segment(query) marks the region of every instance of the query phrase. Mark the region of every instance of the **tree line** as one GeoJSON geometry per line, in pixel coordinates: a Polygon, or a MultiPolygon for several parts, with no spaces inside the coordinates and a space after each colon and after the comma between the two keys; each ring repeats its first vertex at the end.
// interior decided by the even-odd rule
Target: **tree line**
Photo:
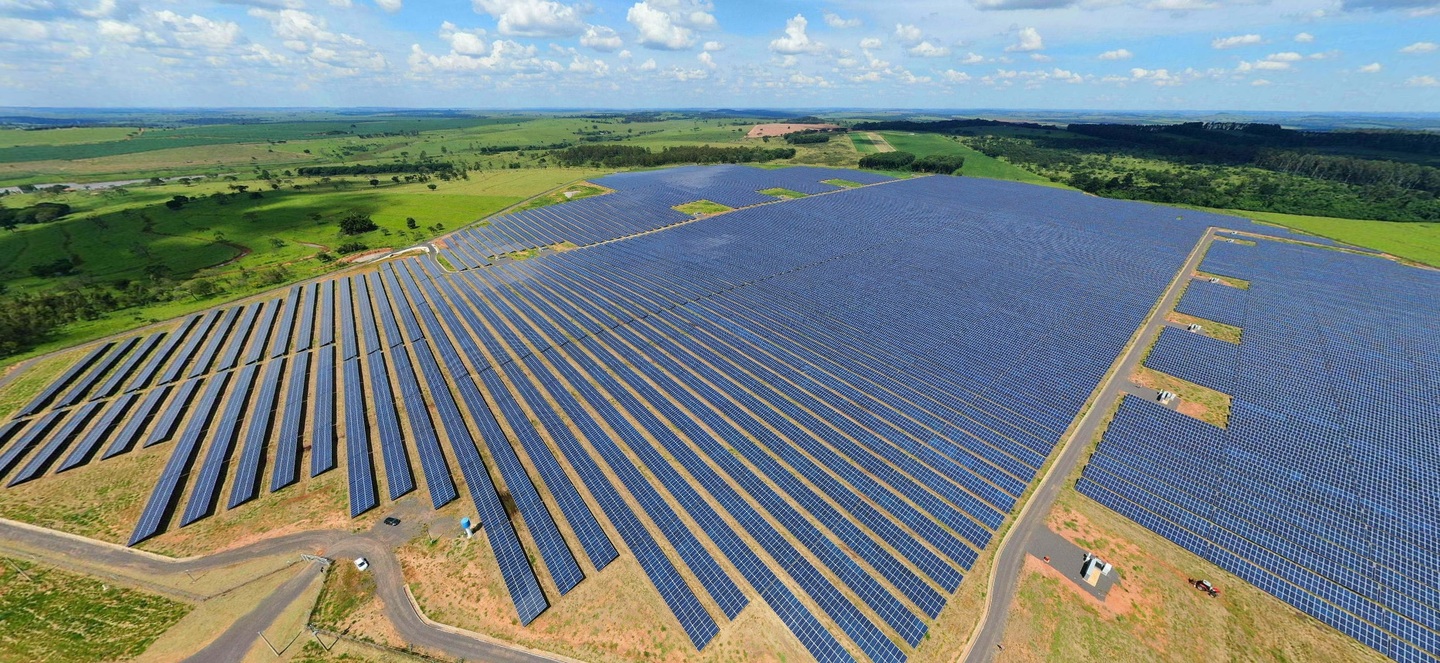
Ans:
{"type": "Polygon", "coordinates": [[[27,207],[11,208],[0,206],[0,229],[13,230],[19,225],[48,223],[54,221],[71,213],[72,209],[69,204],[50,202],[42,202],[27,207]]]}
{"type": "Polygon", "coordinates": [[[369,175],[378,174],[407,173],[425,173],[454,172],[458,169],[453,163],[433,161],[421,164],[398,163],[312,166],[299,167],[295,172],[300,176],[317,176],[369,175]]]}
{"type": "Polygon", "coordinates": [[[793,158],[797,151],[793,148],[682,146],[670,146],[656,152],[642,146],[616,145],[582,145],[548,153],[551,159],[558,163],[568,166],[590,165],[604,167],[650,167],[682,163],[751,163],[793,158]]]}
{"type": "Polygon", "coordinates": [[[936,154],[917,158],[914,154],[902,151],[868,154],[861,158],[859,164],[861,168],[885,170],[894,170],[946,174],[957,174],[964,166],[964,156],[936,154]]]}

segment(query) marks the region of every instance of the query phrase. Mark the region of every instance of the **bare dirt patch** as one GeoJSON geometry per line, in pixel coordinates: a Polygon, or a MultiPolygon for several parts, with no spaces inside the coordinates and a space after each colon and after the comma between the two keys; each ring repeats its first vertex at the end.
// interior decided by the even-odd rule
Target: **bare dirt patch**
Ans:
{"type": "Polygon", "coordinates": [[[835,131],[841,129],[840,125],[830,124],[794,124],[771,123],[767,124],[757,124],[747,133],[746,138],[757,138],[781,136],[804,131],[835,131]]]}

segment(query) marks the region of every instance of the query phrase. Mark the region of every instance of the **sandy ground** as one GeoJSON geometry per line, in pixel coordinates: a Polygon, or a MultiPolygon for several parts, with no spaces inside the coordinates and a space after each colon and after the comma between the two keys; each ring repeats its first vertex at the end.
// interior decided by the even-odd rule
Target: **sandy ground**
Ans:
{"type": "Polygon", "coordinates": [[[746,138],[756,138],[778,136],[809,130],[833,130],[840,129],[839,125],[829,124],[783,124],[774,123],[770,124],[757,124],[747,133],[746,138]]]}

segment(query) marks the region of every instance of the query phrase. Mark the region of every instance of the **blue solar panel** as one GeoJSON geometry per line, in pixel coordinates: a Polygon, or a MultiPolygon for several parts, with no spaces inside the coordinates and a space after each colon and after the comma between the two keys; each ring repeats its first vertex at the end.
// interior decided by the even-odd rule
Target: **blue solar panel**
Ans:
{"type": "Polygon", "coordinates": [[[309,383],[311,356],[310,350],[303,350],[292,359],[280,427],[276,440],[275,464],[269,491],[274,492],[297,481],[301,456],[301,441],[309,383]]]}
{"type": "MultiPolygon", "coordinates": [[[[343,361],[345,429],[347,464],[349,486],[350,516],[354,517],[378,506],[373,462],[367,421],[365,413],[366,406],[359,359],[354,358],[343,361]]],[[[322,366],[325,362],[325,357],[322,353],[322,366]]]]}
{"type": "MultiPolygon", "coordinates": [[[[10,429],[6,432],[13,437],[13,441],[0,455],[0,479],[6,475],[50,433],[63,418],[69,414],[70,410],[53,410],[29,422],[30,426],[17,436],[14,429],[10,429]]],[[[25,422],[11,422],[21,424],[25,422]]]]}
{"type": "MultiPolygon", "coordinates": [[[[256,398],[255,406],[250,415],[240,456],[226,508],[232,509],[255,498],[259,492],[260,466],[264,458],[267,443],[272,432],[285,363],[283,358],[267,364],[260,382],[260,390],[256,398]]],[[[290,474],[294,474],[293,453],[290,474]]],[[[298,432],[298,422],[294,428],[298,432]]]]}
{"type": "Polygon", "coordinates": [[[263,303],[258,302],[247,305],[235,326],[234,332],[226,346],[224,351],[216,366],[216,370],[228,370],[236,367],[239,362],[240,354],[244,349],[246,342],[254,328],[254,322],[263,303]]]}
{"type": "Polygon", "coordinates": [[[318,362],[315,371],[315,389],[311,427],[311,467],[310,476],[313,477],[335,468],[336,437],[335,399],[337,392],[335,385],[335,349],[333,344],[320,347],[318,354],[318,362]]]}
{"type": "Polygon", "coordinates": [[[111,350],[94,364],[66,393],[56,400],[52,407],[62,408],[71,406],[79,402],[90,390],[94,386],[96,381],[120,361],[139,341],[139,337],[132,337],[113,346],[111,350]]]}
{"type": "MultiPolygon", "coordinates": [[[[194,461],[204,436],[209,427],[220,396],[229,381],[230,373],[221,373],[209,378],[195,414],[190,420],[185,431],[177,442],[144,508],[128,545],[133,546],[160,533],[169,519],[178,500],[182,484],[194,461]]],[[[185,384],[195,384],[193,380],[185,384]]]]}
{"type": "Polygon", "coordinates": [[[209,437],[210,444],[194,486],[180,522],[182,528],[212,514],[219,495],[220,483],[231,455],[236,437],[251,395],[258,367],[250,364],[239,370],[227,398],[221,418],[215,423],[214,430],[209,437]]]}
{"type": "Polygon", "coordinates": [[[319,336],[318,345],[323,346],[332,344],[334,340],[334,322],[335,318],[334,307],[336,280],[328,280],[319,284],[321,295],[319,310],[319,336]]]}
{"type": "Polygon", "coordinates": [[[57,473],[72,469],[88,463],[105,439],[120,426],[122,419],[139,397],[134,394],[125,394],[109,403],[107,408],[94,425],[81,440],[66,459],[57,469],[57,473]]]}
{"type": "Polygon", "coordinates": [[[367,357],[371,389],[373,398],[372,408],[375,414],[375,419],[390,498],[394,500],[414,490],[415,482],[406,451],[404,435],[400,427],[395,397],[389,381],[389,373],[385,353],[376,353],[367,357]]]}
{"type": "Polygon", "coordinates": [[[352,304],[352,279],[338,279],[333,282],[338,292],[337,297],[337,307],[335,315],[335,322],[339,326],[341,334],[341,350],[339,360],[347,361],[358,356],[359,351],[354,310],[352,304]]]}
{"type": "Polygon", "coordinates": [[[103,404],[98,402],[91,402],[83,405],[72,411],[70,417],[51,435],[46,443],[12,479],[6,486],[14,486],[36,478],[45,472],[64,450],[80,433],[103,404]]]}
{"type": "Polygon", "coordinates": [[[263,311],[256,326],[254,336],[244,357],[244,364],[250,364],[257,363],[266,356],[266,352],[275,324],[276,319],[282,308],[282,299],[272,299],[262,303],[263,311]]]}
{"type": "MultiPolygon", "coordinates": [[[[290,288],[288,295],[284,298],[283,311],[280,317],[279,327],[270,343],[269,358],[276,358],[285,355],[293,341],[291,335],[296,316],[297,307],[301,296],[302,286],[297,285],[290,288]]],[[[307,335],[301,334],[297,344],[308,344],[307,335]]],[[[307,302],[307,311],[310,306],[307,302]]]]}
{"type": "Polygon", "coordinates": [[[364,333],[364,353],[369,354],[378,351],[381,346],[381,341],[377,327],[373,305],[373,297],[381,295],[372,295],[371,288],[372,280],[376,286],[375,291],[379,293],[384,293],[378,286],[378,277],[373,273],[368,273],[361,276],[356,276],[351,278],[355,292],[354,299],[364,333]]]}
{"type": "Polygon", "coordinates": [[[175,433],[198,388],[204,380],[200,378],[195,378],[186,381],[174,390],[173,400],[169,401],[156,420],[155,424],[142,447],[148,447],[169,440],[175,433]]]}
{"type": "Polygon", "coordinates": [[[29,416],[37,413],[54,399],[60,391],[68,386],[84,371],[93,365],[112,347],[114,343],[104,343],[94,348],[58,378],[51,382],[46,388],[19,411],[17,416],[29,416]]]}
{"type": "Polygon", "coordinates": [[[135,367],[155,350],[167,335],[165,332],[159,332],[145,337],[144,339],[134,351],[90,397],[91,401],[112,396],[119,390],[122,383],[136,377],[135,367]]]}
{"type": "Polygon", "coordinates": [[[133,392],[146,387],[162,365],[173,357],[176,351],[203,317],[199,314],[188,317],[177,329],[170,333],[165,342],[144,366],[124,388],[125,393],[133,392]]]}
{"type": "Polygon", "coordinates": [[[185,367],[191,360],[204,342],[219,335],[212,335],[212,329],[223,312],[219,309],[212,309],[197,323],[185,337],[184,345],[173,356],[158,380],[157,384],[163,385],[172,383],[179,379],[185,367]]]}
{"type": "Polygon", "coordinates": [[[409,358],[401,346],[391,355],[395,366],[394,373],[399,383],[409,425],[421,463],[427,488],[433,507],[437,509],[456,499],[458,495],[441,449],[436,432],[409,358]]]}
{"type": "Polygon", "coordinates": [[[168,385],[150,391],[135,409],[134,413],[127,417],[125,423],[110,445],[102,456],[102,460],[127,452],[138,442],[141,434],[154,417],[156,412],[172,390],[168,385]]]}
{"type": "MultiPolygon", "coordinates": [[[[303,287],[304,307],[299,316],[300,326],[295,335],[294,344],[296,350],[308,350],[312,345],[316,320],[317,299],[320,285],[313,283],[303,287]]],[[[292,291],[292,298],[299,295],[299,291],[292,291]]]]}
{"type": "Polygon", "coordinates": [[[194,378],[210,372],[211,367],[225,340],[236,327],[236,321],[242,311],[241,307],[232,307],[225,310],[224,314],[208,334],[209,338],[185,377],[194,378]]]}

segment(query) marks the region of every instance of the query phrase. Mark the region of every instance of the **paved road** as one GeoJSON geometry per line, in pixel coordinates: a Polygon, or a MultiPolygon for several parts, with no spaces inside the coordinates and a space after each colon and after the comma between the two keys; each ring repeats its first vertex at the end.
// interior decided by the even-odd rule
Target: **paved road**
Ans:
{"type": "Polygon", "coordinates": [[[1062,449],[1058,458],[1025,505],[997,551],[993,564],[985,612],[965,653],[967,663],[984,663],[992,660],[1002,640],[1007,619],[1031,537],[1039,530],[1047,527],[1046,520],[1057,496],[1094,435],[1105,414],[1129,384],[1129,378],[1152,340],[1166,324],[1165,319],[1191,275],[1198,267],[1214,232],[1211,228],[1198,242],[1176,278],[1161,297],[1160,304],[1142,326],[1136,342],[1129,348],[1117,370],[1107,379],[1099,395],[1075,432],[1062,449]]]}
{"type": "MultiPolygon", "coordinates": [[[[45,550],[48,563],[77,571],[107,576],[134,573],[152,575],[179,574],[188,571],[195,575],[250,559],[276,555],[309,553],[335,558],[336,563],[350,563],[357,556],[367,557],[386,615],[403,641],[418,648],[434,650],[457,659],[506,663],[552,663],[569,660],[427,621],[420,615],[407,592],[401,568],[393,550],[420,532],[421,524],[413,521],[398,529],[378,524],[371,532],[356,534],[341,530],[317,530],[284,535],[209,556],[173,559],[104,542],[0,519],[0,550],[11,549],[33,558],[32,549],[45,550]]],[[[211,662],[240,661],[258,639],[257,633],[268,627],[281,612],[301,595],[313,572],[308,568],[276,590],[192,660],[211,662]]],[[[141,584],[165,591],[154,583],[142,580],[141,584]]],[[[171,595],[186,595],[182,590],[170,590],[171,595]]],[[[208,598],[191,596],[192,600],[208,598]]]]}

